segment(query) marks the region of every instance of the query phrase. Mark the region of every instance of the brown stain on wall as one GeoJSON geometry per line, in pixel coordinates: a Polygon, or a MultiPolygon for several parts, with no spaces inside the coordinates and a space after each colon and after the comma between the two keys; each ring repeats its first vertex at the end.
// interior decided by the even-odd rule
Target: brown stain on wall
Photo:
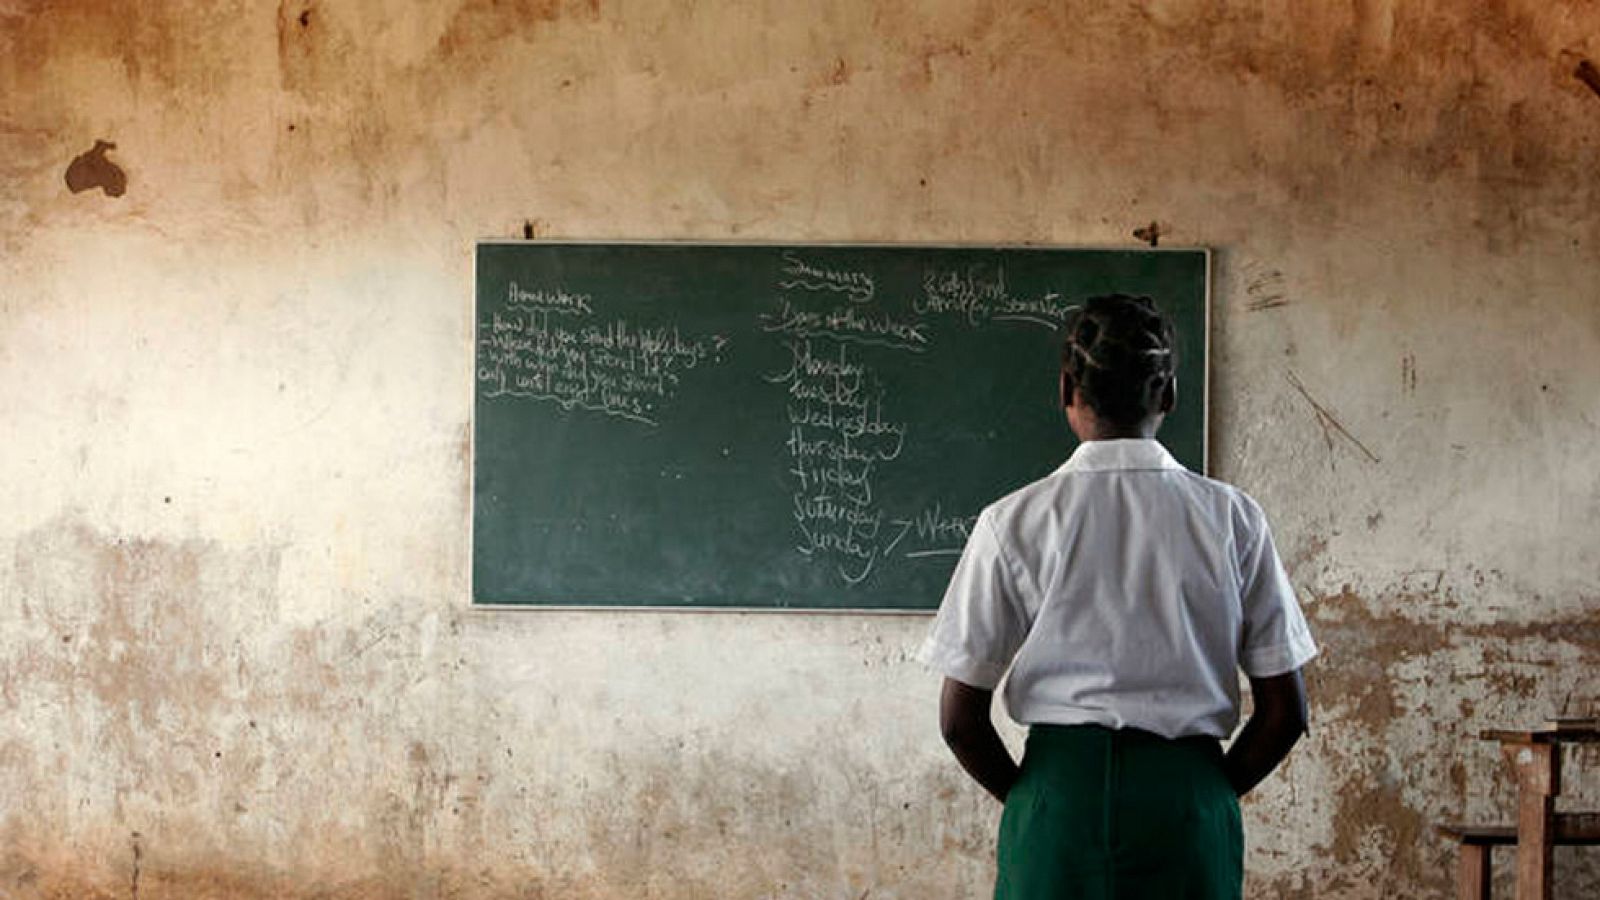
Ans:
{"type": "MultiPolygon", "coordinates": [[[[80,523],[65,520],[20,540],[14,561],[18,602],[40,636],[23,654],[3,661],[4,693],[53,698],[76,733],[82,734],[102,770],[116,773],[112,809],[79,806],[94,820],[109,816],[123,836],[121,859],[127,859],[127,822],[152,799],[180,806],[225,766],[220,748],[234,743],[220,727],[241,697],[231,681],[230,636],[236,633],[219,618],[216,590],[234,594],[241,602],[261,601],[247,580],[275,573],[275,552],[252,553],[218,567],[216,547],[207,543],[108,538],[80,523]]],[[[0,870],[0,885],[8,876],[23,896],[122,896],[135,883],[144,897],[159,896],[144,879],[143,838],[135,838],[135,864],[141,874],[100,872],[104,884],[86,885],[80,879],[94,877],[96,866],[85,864],[69,840],[53,847],[52,838],[64,824],[34,805],[48,802],[60,785],[20,799],[11,814],[7,844],[17,855],[0,870]]]]}
{"type": "Polygon", "coordinates": [[[279,0],[276,17],[277,72],[280,86],[305,105],[306,111],[278,132],[276,175],[285,190],[297,199],[303,225],[314,229],[331,215],[366,209],[385,215],[402,197],[396,170],[405,164],[417,123],[406,129],[397,128],[396,121],[418,111],[417,95],[437,96],[437,84],[422,85],[417,78],[383,68],[370,52],[359,21],[334,14],[340,7],[324,9],[314,0],[279,0]]]}
{"type": "MultiPolygon", "coordinates": [[[[302,755],[283,731],[286,723],[351,715],[344,703],[380,700],[391,690],[384,677],[407,652],[393,644],[415,645],[415,624],[386,609],[360,628],[294,628],[281,646],[262,642],[262,628],[275,616],[279,549],[268,547],[233,552],[208,542],[114,538],[69,518],[19,540],[14,557],[16,611],[42,636],[0,663],[0,696],[54,699],[73,732],[82,734],[99,770],[116,774],[111,808],[82,806],[78,818],[90,823],[89,834],[62,835],[63,822],[49,812],[61,783],[19,799],[4,823],[8,855],[0,858],[0,887],[10,883],[22,897],[124,896],[136,877],[126,866],[128,830],[137,831],[137,879],[140,897],[257,896],[402,896],[404,880],[424,869],[422,835],[445,801],[443,792],[421,793],[435,777],[422,756],[416,796],[405,807],[406,825],[390,838],[401,842],[386,866],[332,890],[298,882],[304,875],[254,871],[249,857],[222,860],[210,871],[204,856],[224,851],[229,818],[276,799],[253,793],[270,772],[293,773],[302,755]],[[97,855],[98,863],[86,864],[78,847],[102,830],[122,833],[123,853],[97,855]],[[205,814],[196,827],[173,829],[167,823],[194,821],[197,801],[208,794],[226,797],[227,815],[205,814]]],[[[6,743],[0,756],[40,767],[46,762],[6,743]]],[[[323,834],[315,842],[338,847],[339,836],[323,834]]]]}
{"type": "MultiPolygon", "coordinates": [[[[378,674],[404,662],[413,637],[391,612],[349,629],[296,629],[282,672],[234,675],[225,645],[251,622],[219,617],[218,597],[260,605],[267,588],[233,580],[273,570],[271,555],[238,558],[208,543],[118,539],[65,521],[25,539],[16,554],[18,608],[48,632],[74,640],[37,644],[4,667],[6,692],[88,688],[82,708],[104,710],[110,727],[98,744],[103,763],[141,776],[125,789],[126,812],[115,822],[124,848],[129,825],[142,830],[141,897],[409,897],[422,884],[435,896],[661,897],[750,896],[779,892],[788,878],[834,866],[838,824],[825,817],[837,806],[819,802],[817,772],[646,742],[629,752],[609,750],[604,774],[577,798],[587,842],[606,862],[598,871],[536,871],[449,857],[431,849],[444,822],[463,819],[480,846],[494,838],[480,801],[497,776],[495,759],[483,756],[462,767],[425,739],[407,743],[396,779],[366,817],[380,832],[362,836],[315,835],[318,842],[375,843],[376,852],[309,883],[296,874],[255,869],[250,862],[166,846],[172,836],[142,824],[136,811],[161,801],[181,821],[189,782],[213,776],[192,772],[194,750],[261,766],[264,752],[229,743],[216,727],[231,709],[270,721],[291,709],[337,717],[362,714],[342,705],[361,697],[381,706],[392,689],[378,674]]],[[[1394,687],[1397,669],[1462,645],[1506,646],[1489,678],[1496,694],[1531,702],[1540,685],[1518,674],[1530,647],[1576,647],[1582,666],[1600,665],[1600,623],[1579,615],[1566,622],[1450,627],[1410,622],[1398,611],[1438,601],[1424,594],[1365,598],[1348,591],[1314,598],[1307,607],[1326,655],[1307,671],[1321,729],[1332,729],[1349,743],[1324,743],[1322,751],[1338,764],[1330,869],[1354,869],[1374,844],[1392,855],[1381,875],[1388,886],[1425,885],[1443,890],[1445,849],[1429,839],[1429,824],[1445,817],[1470,780],[1460,758],[1451,760],[1436,788],[1412,785],[1444,799],[1440,808],[1415,808],[1371,739],[1440,717],[1408,706],[1394,687]]],[[[856,765],[838,767],[852,821],[870,821],[869,837],[889,848],[933,843],[982,861],[990,836],[978,828],[932,835],[939,823],[970,818],[953,768],[903,783],[856,765]]],[[[69,848],[36,834],[7,837],[0,878],[24,897],[121,896],[131,872],[119,867],[97,880],[69,848]]],[[[850,885],[908,884],[916,875],[875,871],[865,850],[850,885]]],[[[1470,754],[1469,735],[1443,735],[1401,752],[1470,754]]],[[[848,736],[822,734],[817,749],[849,745],[848,736]]],[[[1334,875],[1326,890],[1360,875],[1334,875]]],[[[247,767],[223,776],[248,780],[247,767]]],[[[1475,728],[1467,711],[1460,727],[1475,728]]]]}
{"type": "MultiPolygon", "coordinates": [[[[1600,121],[1575,118],[1574,99],[1592,103],[1556,54],[1586,39],[1594,18],[1580,5],[1560,3],[1538,16],[1526,4],[1495,2],[1470,11],[1448,4],[1359,4],[1279,14],[1272,10],[1195,1],[1152,8],[1057,9],[1048,4],[985,5],[929,24],[914,6],[885,4],[870,19],[882,59],[830,53],[819,61],[825,82],[870,70],[905,72],[907,90],[926,95],[944,67],[962,75],[929,102],[947,102],[950,90],[997,96],[929,153],[931,162],[960,144],[967,130],[1010,141],[1017,102],[1036,106],[1026,87],[1074,74],[1066,62],[1115,75],[1089,93],[1031,110],[1028,128],[1045,147],[1080,145],[1087,159],[1055,158],[1023,178],[1045,179],[1058,167],[1119,158],[1131,145],[1176,164],[1192,145],[1206,145],[1209,123],[1249,116],[1234,98],[1273,92],[1309,139],[1286,147],[1257,135],[1251,164],[1313,214],[1350,172],[1399,168],[1423,182],[1463,182],[1476,205],[1474,226],[1495,252],[1512,252],[1549,223],[1525,212],[1534,201],[1580,214],[1592,204],[1585,149],[1600,121]],[[1123,126],[1131,105],[1156,118],[1171,141],[1156,146],[1123,126]],[[1045,33],[1056,51],[1042,56],[1036,48],[1045,33]],[[1093,134],[1082,133],[1083,121],[1098,122],[1093,134]]],[[[427,61],[397,68],[376,57],[368,37],[312,0],[282,0],[277,9],[277,51],[282,86],[312,106],[311,132],[321,142],[283,160],[283,188],[294,191],[310,171],[350,169],[367,203],[394,203],[389,171],[438,139],[400,126],[406,113],[446,103],[454,85],[485,102],[498,92],[486,86],[514,75],[506,47],[522,48],[568,24],[611,24],[616,43],[627,43],[624,11],[592,0],[465,0],[459,3],[427,61]]],[[[219,7],[197,25],[194,11],[175,3],[150,3],[136,16],[118,15],[114,5],[77,1],[39,6],[40,15],[10,21],[17,49],[37,56],[36,65],[16,64],[16,87],[46,84],[48,61],[110,52],[122,57],[133,82],[168,88],[189,103],[215,96],[239,78],[228,58],[251,52],[238,17],[219,7]],[[192,37],[207,27],[226,37],[206,43],[192,37]]],[[[304,213],[313,222],[345,207],[318,199],[304,213]]],[[[550,84],[603,74],[608,65],[597,61],[591,71],[568,73],[550,84]]],[[[670,95],[675,73],[650,63],[670,95]]],[[[1208,163],[1243,164],[1243,159],[1207,157],[1208,163]]]]}
{"type": "MultiPolygon", "coordinates": [[[[1479,4],[1384,4],[1393,20],[1375,29],[1359,5],[1284,10],[1237,4],[1187,3],[1140,9],[1141,18],[1118,9],[1080,10],[1067,19],[1033,14],[1030,19],[1056,28],[1063,45],[1089,59],[1111,56],[1126,59],[1126,84],[1157,86],[1143,98],[1153,115],[1174,125],[1199,125],[1250,97],[1270,96],[1281,105],[1272,111],[1290,118],[1302,133],[1325,135],[1315,146],[1255,141],[1250,164],[1268,172],[1271,182],[1289,189],[1302,217],[1337,213],[1326,207],[1326,197],[1346,191],[1350,172],[1399,169],[1414,183],[1465,184],[1476,207],[1473,223],[1492,252],[1512,252],[1532,236],[1525,210],[1534,203],[1562,208],[1578,219],[1592,206],[1593,180],[1585,163],[1600,120],[1579,118],[1582,87],[1571,80],[1571,67],[1555,64],[1565,46],[1586,42],[1598,24],[1593,8],[1570,2],[1536,16],[1531,3],[1495,2],[1479,4]],[[1160,54],[1144,52],[1152,43],[1171,50],[1160,54]]],[[[1117,135],[1107,154],[1139,143],[1136,135],[1117,135]]],[[[1108,104],[1127,103],[1129,90],[1107,90],[1108,104]]],[[[1123,116],[1096,109],[1094,121],[1116,123],[1123,116]]]]}
{"type": "Polygon", "coordinates": [[[243,24],[236,10],[226,4],[151,2],[134,7],[91,0],[20,0],[19,15],[0,19],[0,71],[17,87],[46,83],[53,75],[51,65],[60,61],[114,59],[136,91],[157,94],[206,93],[226,84],[237,74],[237,43],[234,39],[243,24]]]}
{"type": "Polygon", "coordinates": [[[207,630],[199,581],[204,549],[196,544],[175,546],[148,540],[104,539],[87,527],[74,523],[20,544],[15,565],[27,580],[39,566],[68,567],[92,592],[85,618],[58,618],[59,600],[43,596],[35,608],[58,632],[72,659],[43,658],[30,674],[55,676],[71,685],[88,685],[95,699],[112,711],[110,742],[128,749],[140,741],[135,732],[156,728],[160,714],[180,708],[203,709],[219,700],[226,673],[216,664],[219,650],[207,630]]]}
{"type": "Polygon", "coordinates": [[[459,4],[450,24],[438,41],[438,52],[445,57],[464,55],[479,59],[486,50],[508,40],[521,38],[538,28],[562,21],[595,22],[601,18],[601,0],[466,0],[459,4]]]}
{"type": "MultiPolygon", "coordinates": [[[[551,823],[547,833],[509,834],[486,806],[507,766],[498,747],[458,757],[425,734],[405,741],[392,763],[381,758],[408,726],[389,711],[401,689],[386,675],[415,666],[416,626],[393,608],[356,623],[273,630],[276,550],[228,550],[210,542],[117,538],[68,518],[29,534],[16,546],[14,579],[4,596],[49,640],[32,640],[19,658],[0,659],[7,697],[64,695],[100,770],[130,774],[113,808],[81,807],[71,826],[53,813],[65,786],[40,774],[40,791],[20,800],[0,827],[0,893],[17,899],[125,897],[136,882],[139,898],[227,898],[548,897],[562,900],[780,895],[800,877],[832,884],[839,827],[870,820],[872,839],[889,845],[942,843],[945,852],[985,858],[988,835],[967,831],[952,845],[945,823],[970,817],[971,792],[953,790],[959,774],[945,767],[910,783],[855,774],[859,761],[834,769],[855,780],[848,785],[816,783],[817,772],[708,749],[690,752],[649,738],[607,753],[603,774],[574,796],[516,792],[530,803],[559,803],[584,824],[576,836],[551,823]],[[264,867],[251,844],[228,842],[228,819],[259,805],[301,850],[292,871],[264,867]],[[372,782],[315,769],[346,766],[330,749],[355,745],[381,775],[372,782]],[[295,807],[295,783],[304,777],[321,786],[332,776],[345,794],[317,793],[310,807],[295,807]],[[329,805],[363,808],[352,824],[305,830],[329,805]],[[858,798],[852,823],[835,821],[819,789],[858,798]],[[483,854],[498,842],[523,840],[548,848],[532,866],[524,854],[483,854]],[[195,802],[210,790],[225,808],[195,802]],[[256,636],[248,651],[236,643],[244,633],[256,636]]],[[[854,897],[887,879],[917,886],[917,874],[876,872],[875,856],[857,853],[843,879],[854,897]]],[[[503,735],[506,755],[541,752],[536,733],[503,735]]],[[[5,743],[0,760],[38,768],[49,762],[5,743]]],[[[839,735],[818,735],[815,755],[839,746],[839,735]]]]}
{"type": "Polygon", "coordinates": [[[277,12],[277,51],[282,88],[310,100],[319,100],[323,103],[340,98],[357,97],[370,90],[373,74],[358,36],[351,33],[338,19],[319,10],[313,0],[280,0],[277,12]]]}
{"type": "MultiPolygon", "coordinates": [[[[807,91],[822,88],[836,88],[848,85],[856,73],[854,66],[842,56],[836,56],[832,61],[822,68],[820,72],[807,82],[807,91]]],[[[804,102],[811,103],[809,95],[804,102]]]]}
{"type": "MultiPolygon", "coordinates": [[[[290,871],[265,868],[245,854],[216,852],[199,857],[146,841],[140,869],[141,898],[342,898],[549,898],[553,900],[701,900],[708,897],[859,897],[891,887],[909,896],[970,896],[988,885],[943,882],[940,875],[884,865],[879,850],[906,844],[928,847],[945,858],[960,857],[981,864],[993,856],[989,831],[951,828],[950,823],[969,819],[990,801],[969,790],[954,788],[958,774],[947,769],[906,781],[859,776],[847,784],[818,785],[807,772],[755,762],[718,752],[673,755],[656,746],[652,751],[608,754],[603,779],[585,786],[577,804],[587,826],[581,835],[487,833],[459,858],[444,858],[425,841],[399,845],[374,868],[366,860],[346,858],[330,867],[326,855],[311,854],[290,871]],[[819,791],[853,790],[849,823],[833,820],[817,801],[819,791]],[[871,823],[864,843],[847,849],[841,861],[837,841],[863,820],[871,823]],[[522,847],[500,842],[537,841],[546,868],[528,864],[522,847]]],[[[9,855],[0,858],[0,884],[20,884],[19,900],[50,897],[126,897],[131,869],[119,866],[99,877],[68,852],[43,853],[36,847],[10,845],[9,855]]],[[[461,806],[470,792],[459,791],[460,777],[438,768],[440,761],[414,746],[409,755],[417,790],[431,804],[461,806]]]]}
{"type": "Polygon", "coordinates": [[[107,196],[120,197],[126,192],[127,176],[120,167],[106,157],[106,152],[117,147],[114,143],[97,139],[92,148],[74,158],[65,170],[64,179],[69,190],[74,194],[98,188],[107,196]]]}
{"type": "MultiPolygon", "coordinates": [[[[476,898],[488,900],[620,900],[620,895],[608,894],[580,884],[557,885],[532,876],[519,880],[484,871],[464,868],[427,870],[405,879],[378,876],[356,877],[331,876],[311,881],[285,873],[263,870],[257,872],[235,860],[220,859],[176,869],[154,869],[144,872],[137,900],[401,900],[405,898],[476,898]]],[[[70,862],[57,868],[33,870],[33,875],[5,896],[19,900],[130,900],[127,883],[99,882],[76,873],[70,862]]]]}
{"type": "MultiPolygon", "coordinates": [[[[1334,728],[1346,739],[1338,744],[1320,741],[1317,752],[1338,761],[1330,866],[1336,883],[1322,885],[1325,891],[1337,890],[1344,879],[1359,884],[1360,859],[1375,844],[1387,854],[1380,897],[1404,890],[1406,885],[1425,885],[1441,894],[1447,893],[1447,849],[1432,833],[1434,823],[1459,818],[1468,798],[1502,788],[1496,752],[1476,738],[1479,730],[1504,725],[1536,725],[1555,710],[1540,708],[1537,699],[1550,680],[1526,677],[1527,668],[1543,669],[1549,662],[1527,648],[1574,648],[1581,662],[1566,678],[1579,678],[1578,672],[1600,670],[1600,620],[1577,614],[1568,620],[1512,625],[1432,625],[1411,620],[1400,611],[1437,605],[1439,595],[1399,594],[1372,599],[1347,591],[1317,597],[1307,603],[1308,618],[1324,654],[1305,670],[1315,711],[1313,730],[1334,728]],[[1471,677],[1484,679],[1495,696],[1526,712],[1524,722],[1500,722],[1476,718],[1470,705],[1451,711],[1410,708],[1398,692],[1397,675],[1407,665],[1445,658],[1451,648],[1480,647],[1487,667],[1471,677]],[[1384,736],[1400,731],[1438,727],[1450,722],[1449,731],[1421,734],[1415,746],[1405,749],[1385,745],[1384,736]],[[1402,795],[1401,787],[1435,800],[1431,808],[1418,809],[1402,795]],[[1376,615],[1375,607],[1397,611],[1391,615],[1376,615]]],[[[1429,695],[1443,701],[1459,692],[1455,673],[1428,668],[1429,695]]]]}

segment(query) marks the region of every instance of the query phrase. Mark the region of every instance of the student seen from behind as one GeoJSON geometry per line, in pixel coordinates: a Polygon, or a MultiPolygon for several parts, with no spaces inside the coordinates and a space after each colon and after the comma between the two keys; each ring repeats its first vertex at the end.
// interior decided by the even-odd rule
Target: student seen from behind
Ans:
{"type": "Polygon", "coordinates": [[[978,518],[920,656],[945,676],[940,703],[940,730],[963,769],[1005,805],[998,842],[997,900],[1075,898],[1201,900],[1241,897],[1243,838],[1238,799],[1276,768],[1307,727],[1307,703],[1300,669],[1317,653],[1258,505],[1240,490],[1182,468],[1154,438],[1177,396],[1173,327],[1150,299],[1117,295],[1091,298],[1066,325],[1059,392],[1069,425],[1082,443],[1056,472],[989,505],[978,518]],[[1020,767],[1008,752],[990,721],[993,693],[1004,675],[1006,710],[1029,731],[1020,767]],[[1220,746],[1239,724],[1241,669],[1249,681],[1254,711],[1225,753],[1220,746]]]}

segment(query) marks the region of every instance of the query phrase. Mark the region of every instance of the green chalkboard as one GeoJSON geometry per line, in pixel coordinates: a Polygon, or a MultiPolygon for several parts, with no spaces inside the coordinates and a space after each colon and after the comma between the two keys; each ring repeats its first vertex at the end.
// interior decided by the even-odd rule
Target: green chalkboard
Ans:
{"type": "Polygon", "coordinates": [[[968,247],[505,243],[477,246],[473,557],[473,602],[541,606],[930,610],[936,607],[975,516],[985,504],[1054,470],[1076,445],[1056,401],[1061,321],[1084,298],[1109,291],[1152,295],[1174,317],[1179,337],[1179,404],[1159,437],[1189,468],[1204,471],[1208,255],[1202,250],[1152,251],[968,247]]]}

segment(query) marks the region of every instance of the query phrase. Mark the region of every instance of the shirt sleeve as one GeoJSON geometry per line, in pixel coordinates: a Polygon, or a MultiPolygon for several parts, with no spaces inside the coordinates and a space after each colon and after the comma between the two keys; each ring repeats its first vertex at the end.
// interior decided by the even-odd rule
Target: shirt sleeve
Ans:
{"type": "Polygon", "coordinates": [[[948,677],[977,688],[991,690],[998,684],[1027,634],[1027,623],[1003,547],[996,534],[989,509],[978,517],[929,633],[918,653],[919,660],[948,677]]]}
{"type": "Polygon", "coordinates": [[[1241,534],[1240,561],[1243,626],[1239,665],[1249,677],[1263,678],[1287,673],[1299,669],[1317,655],[1318,651],[1278,554],[1264,515],[1252,502],[1246,500],[1252,529],[1241,534]]]}

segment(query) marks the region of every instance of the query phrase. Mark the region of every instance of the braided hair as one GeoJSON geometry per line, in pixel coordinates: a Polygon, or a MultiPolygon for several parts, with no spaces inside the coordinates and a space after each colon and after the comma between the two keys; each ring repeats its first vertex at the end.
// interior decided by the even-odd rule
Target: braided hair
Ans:
{"type": "Polygon", "coordinates": [[[1163,396],[1175,374],[1175,333],[1172,325],[1150,298],[1116,294],[1092,297],[1066,320],[1062,357],[1062,373],[1067,379],[1065,390],[1077,389],[1081,399],[1102,419],[1119,426],[1132,426],[1162,410],[1163,396]]]}

